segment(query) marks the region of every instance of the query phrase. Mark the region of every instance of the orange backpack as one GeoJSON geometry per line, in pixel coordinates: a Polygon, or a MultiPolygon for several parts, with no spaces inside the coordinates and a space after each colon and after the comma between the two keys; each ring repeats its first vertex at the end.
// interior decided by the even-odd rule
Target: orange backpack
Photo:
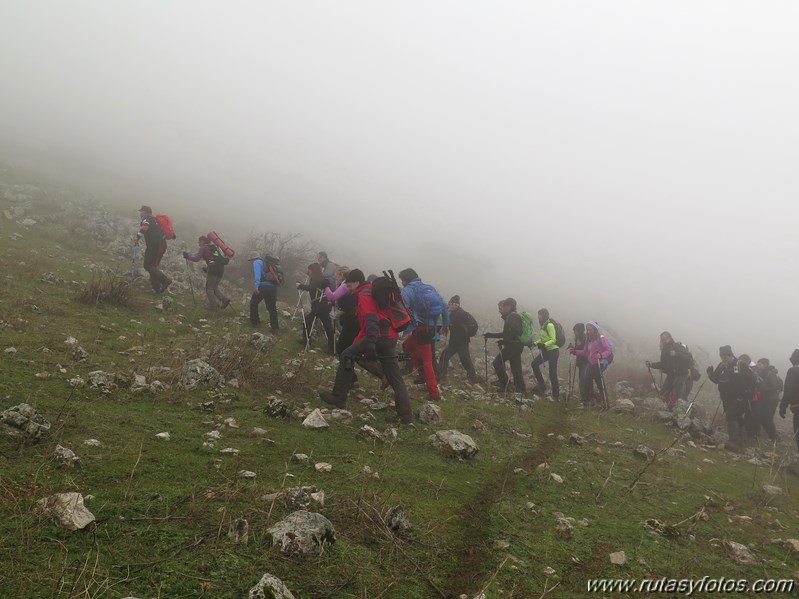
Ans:
{"type": "Polygon", "coordinates": [[[155,218],[165,235],[167,240],[172,240],[176,239],[174,228],[172,221],[168,215],[164,214],[156,214],[155,218]]]}

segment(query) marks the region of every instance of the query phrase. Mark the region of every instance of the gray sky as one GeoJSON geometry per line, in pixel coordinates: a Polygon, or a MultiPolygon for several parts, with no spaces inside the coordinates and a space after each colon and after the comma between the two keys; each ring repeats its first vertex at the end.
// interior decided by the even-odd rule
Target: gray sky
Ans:
{"type": "Polygon", "coordinates": [[[222,204],[228,222],[249,228],[303,231],[324,244],[335,259],[370,270],[411,265],[446,295],[460,293],[465,304],[492,309],[496,299],[512,294],[530,311],[545,305],[565,322],[595,318],[651,339],[654,354],[659,331],[668,329],[685,342],[769,356],[781,365],[798,342],[793,259],[797,252],[796,160],[799,155],[799,4],[792,2],[386,2],[35,1],[0,0],[0,159],[58,160],[89,178],[103,177],[173,210],[195,203],[197,216],[212,218],[222,204]]]}

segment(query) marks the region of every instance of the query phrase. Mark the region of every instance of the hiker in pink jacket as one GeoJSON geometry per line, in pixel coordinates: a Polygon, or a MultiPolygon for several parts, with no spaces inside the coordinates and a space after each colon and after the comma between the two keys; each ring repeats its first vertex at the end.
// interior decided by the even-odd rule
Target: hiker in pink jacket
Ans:
{"type": "Polygon", "coordinates": [[[589,370],[588,377],[589,394],[593,396],[593,387],[595,382],[598,392],[595,397],[599,406],[607,406],[606,392],[602,373],[613,359],[613,350],[606,337],[600,334],[600,328],[597,322],[590,321],[586,323],[586,340],[584,349],[571,349],[571,354],[587,357],[589,370]]]}

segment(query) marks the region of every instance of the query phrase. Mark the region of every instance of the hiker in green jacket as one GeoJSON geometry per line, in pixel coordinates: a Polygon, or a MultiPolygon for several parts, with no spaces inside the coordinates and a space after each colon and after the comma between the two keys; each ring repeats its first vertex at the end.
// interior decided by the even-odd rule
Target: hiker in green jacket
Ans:
{"type": "Polygon", "coordinates": [[[555,322],[551,319],[548,309],[543,308],[538,311],[538,319],[541,326],[538,339],[534,340],[534,345],[541,351],[532,362],[533,372],[538,384],[532,389],[533,393],[541,394],[547,389],[540,366],[547,361],[549,368],[549,376],[552,389],[552,397],[554,401],[559,401],[559,383],[557,369],[559,354],[559,347],[557,343],[557,331],[555,322]]]}

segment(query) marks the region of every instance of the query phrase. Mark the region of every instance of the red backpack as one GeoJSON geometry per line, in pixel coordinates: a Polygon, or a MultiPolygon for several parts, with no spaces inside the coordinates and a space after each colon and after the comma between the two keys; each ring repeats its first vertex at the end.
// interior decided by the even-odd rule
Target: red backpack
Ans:
{"type": "Polygon", "coordinates": [[[176,239],[174,228],[172,221],[168,215],[164,214],[156,214],[155,218],[165,235],[167,240],[172,240],[176,239]]]}
{"type": "Polygon", "coordinates": [[[400,332],[406,329],[410,324],[412,319],[406,306],[405,305],[392,271],[384,272],[384,276],[376,278],[372,283],[371,293],[376,302],[381,310],[386,310],[392,327],[396,332],[400,332]]]}

